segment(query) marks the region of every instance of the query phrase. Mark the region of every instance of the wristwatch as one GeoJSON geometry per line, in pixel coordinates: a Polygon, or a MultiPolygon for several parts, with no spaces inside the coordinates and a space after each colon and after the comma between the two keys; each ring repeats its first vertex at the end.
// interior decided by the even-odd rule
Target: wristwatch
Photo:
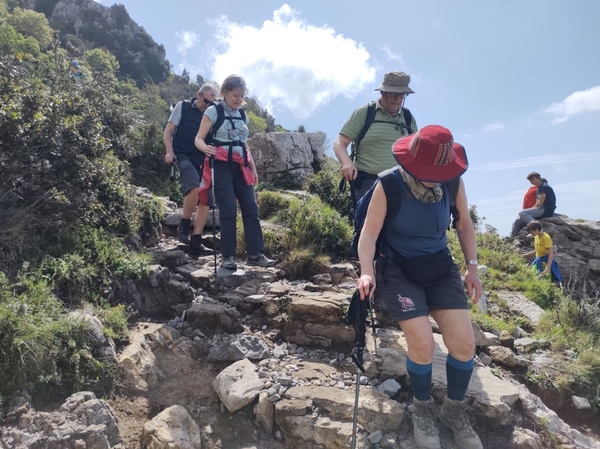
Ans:
{"type": "Polygon", "coordinates": [[[478,265],[478,260],[476,259],[468,259],[470,260],[466,260],[466,265],[478,265]]]}

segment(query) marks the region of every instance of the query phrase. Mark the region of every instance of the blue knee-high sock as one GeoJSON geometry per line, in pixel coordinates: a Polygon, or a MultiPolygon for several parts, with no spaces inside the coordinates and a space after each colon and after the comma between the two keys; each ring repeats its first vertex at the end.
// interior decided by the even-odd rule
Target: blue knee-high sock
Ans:
{"type": "Polygon", "coordinates": [[[406,365],[414,395],[415,398],[422,401],[430,400],[430,393],[432,377],[432,363],[426,364],[418,364],[407,357],[406,360],[406,365]]]}
{"type": "Polygon", "coordinates": [[[474,364],[474,360],[473,358],[466,362],[462,362],[456,359],[449,354],[448,354],[446,363],[447,383],[447,394],[450,399],[461,401],[464,399],[470,380],[473,370],[474,364]]]}

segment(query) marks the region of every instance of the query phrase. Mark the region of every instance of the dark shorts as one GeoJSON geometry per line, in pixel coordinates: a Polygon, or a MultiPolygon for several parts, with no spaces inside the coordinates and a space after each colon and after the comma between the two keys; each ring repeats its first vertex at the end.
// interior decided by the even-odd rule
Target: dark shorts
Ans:
{"type": "Polygon", "coordinates": [[[356,204],[366,193],[375,183],[378,178],[377,175],[373,175],[362,171],[358,171],[357,178],[351,182],[351,196],[353,201],[353,205],[356,206],[356,204]]]}
{"type": "Polygon", "coordinates": [[[184,196],[191,190],[199,187],[202,174],[201,168],[196,166],[192,163],[187,155],[179,153],[176,153],[177,161],[176,161],[178,169],[179,169],[181,190],[184,196]]]}
{"type": "Polygon", "coordinates": [[[390,260],[384,263],[384,258],[377,261],[377,286],[379,299],[393,321],[401,321],[421,316],[428,316],[430,310],[449,309],[468,309],[468,303],[459,268],[454,265],[450,274],[439,281],[424,288],[408,280],[398,266],[390,260]],[[385,273],[381,273],[385,265],[385,273]]]}

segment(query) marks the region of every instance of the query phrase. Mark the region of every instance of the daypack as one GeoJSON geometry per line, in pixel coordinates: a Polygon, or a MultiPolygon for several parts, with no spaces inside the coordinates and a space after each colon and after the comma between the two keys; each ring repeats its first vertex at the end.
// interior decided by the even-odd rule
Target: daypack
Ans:
{"type": "MultiPolygon", "coordinates": [[[[394,172],[398,168],[394,168],[385,171],[359,201],[358,201],[354,217],[354,234],[351,243],[351,252],[353,257],[358,258],[358,244],[369,206],[373,193],[378,183],[381,183],[386,195],[387,210],[383,225],[378,236],[376,244],[374,259],[378,259],[385,250],[385,231],[387,223],[394,218],[400,209],[401,197],[400,193],[401,191],[399,183],[394,172]]],[[[456,228],[456,224],[459,219],[459,213],[456,207],[456,199],[460,183],[460,177],[445,183],[444,183],[450,194],[450,211],[452,219],[451,224],[452,228],[456,228]]]]}
{"type": "Polygon", "coordinates": [[[246,166],[248,166],[248,157],[245,143],[241,141],[218,141],[216,138],[216,134],[223,124],[226,119],[231,123],[233,129],[236,129],[235,122],[238,121],[242,121],[246,124],[247,120],[245,111],[241,108],[239,109],[240,117],[233,117],[225,114],[224,105],[221,103],[225,100],[218,100],[211,103],[217,109],[217,118],[212,127],[210,132],[205,140],[207,144],[228,148],[229,162],[232,162],[232,152],[233,146],[239,146],[243,148],[244,161],[246,166]]]}
{"type": "MultiPolygon", "coordinates": [[[[352,142],[351,149],[350,157],[354,162],[360,143],[364,138],[368,130],[374,121],[376,110],[376,102],[371,100],[368,104],[365,122],[357,138],[352,142]]],[[[406,124],[406,127],[409,135],[415,133],[411,126],[412,122],[412,115],[409,109],[403,107],[402,109],[406,124]]],[[[384,123],[390,123],[389,121],[384,123]]]]}
{"type": "MultiPolygon", "coordinates": [[[[351,147],[350,157],[352,161],[356,161],[357,152],[360,144],[370,127],[374,121],[376,110],[376,101],[372,101],[368,103],[365,122],[357,138],[352,142],[351,147]]],[[[409,135],[417,131],[412,129],[412,114],[409,109],[403,107],[402,110],[405,118],[406,126],[409,135]]],[[[346,192],[346,179],[342,177],[338,188],[341,193],[346,192]]],[[[388,124],[392,122],[384,122],[388,124]]]]}

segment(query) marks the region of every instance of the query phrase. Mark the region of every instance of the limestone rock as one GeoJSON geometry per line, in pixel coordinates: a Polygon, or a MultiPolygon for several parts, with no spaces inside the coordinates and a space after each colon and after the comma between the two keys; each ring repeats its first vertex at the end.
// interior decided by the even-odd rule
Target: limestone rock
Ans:
{"type": "Polygon", "coordinates": [[[519,367],[523,367],[527,366],[527,361],[520,358],[516,356],[512,350],[506,347],[502,346],[489,346],[487,349],[489,356],[496,362],[511,368],[519,367]]]}
{"type": "Polygon", "coordinates": [[[251,403],[259,394],[263,387],[263,383],[256,372],[256,367],[248,359],[244,359],[233,364],[223,370],[215,379],[212,384],[215,391],[229,412],[233,413],[251,403]]]}
{"type": "Polygon", "coordinates": [[[306,178],[314,173],[313,165],[324,158],[325,133],[300,133],[292,132],[278,133],[273,132],[264,134],[255,134],[248,141],[260,180],[273,181],[286,177],[298,187],[302,187],[306,178]]]}
{"type": "Polygon", "coordinates": [[[205,303],[193,303],[186,312],[186,319],[194,329],[199,329],[207,335],[212,335],[217,332],[222,331],[230,333],[240,333],[244,330],[240,323],[240,313],[236,309],[223,304],[205,303]]]}
{"type": "Polygon", "coordinates": [[[199,425],[192,418],[184,407],[174,405],[164,410],[143,426],[140,442],[142,449],[201,449],[201,437],[199,425]]]}
{"type": "Polygon", "coordinates": [[[256,416],[256,421],[269,433],[273,433],[274,421],[274,405],[267,401],[268,397],[268,392],[262,392],[259,396],[258,402],[254,409],[254,412],[256,416]]]}

